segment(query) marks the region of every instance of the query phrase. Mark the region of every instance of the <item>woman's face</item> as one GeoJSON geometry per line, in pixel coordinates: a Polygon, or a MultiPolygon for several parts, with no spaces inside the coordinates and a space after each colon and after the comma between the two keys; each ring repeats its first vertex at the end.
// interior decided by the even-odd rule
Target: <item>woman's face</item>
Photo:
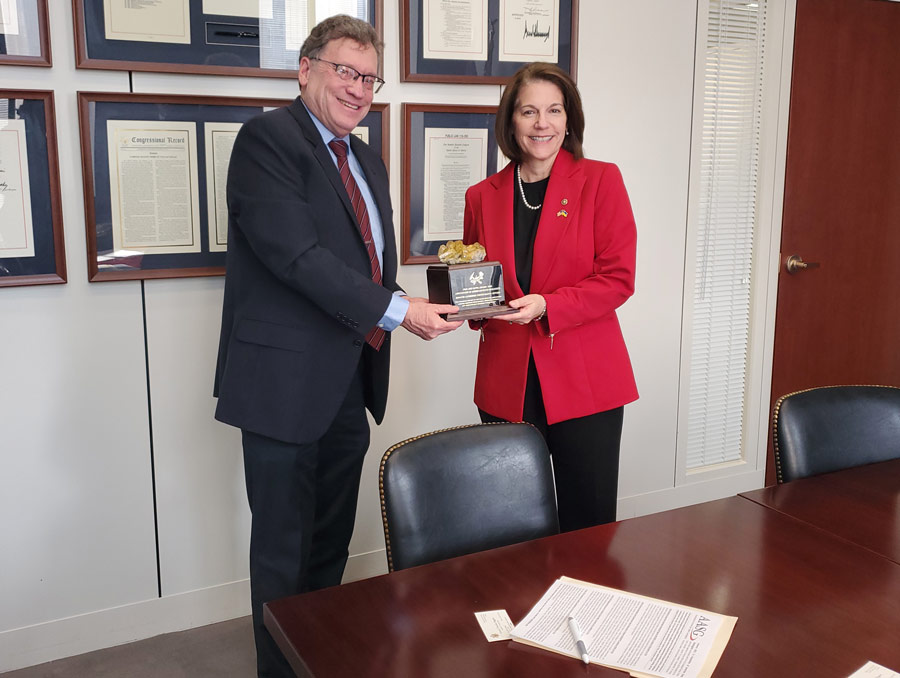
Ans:
{"type": "Polygon", "coordinates": [[[544,80],[533,80],[522,86],[513,115],[514,136],[522,152],[524,162],[553,160],[561,147],[565,136],[567,121],[563,94],[557,85],[544,80]]]}

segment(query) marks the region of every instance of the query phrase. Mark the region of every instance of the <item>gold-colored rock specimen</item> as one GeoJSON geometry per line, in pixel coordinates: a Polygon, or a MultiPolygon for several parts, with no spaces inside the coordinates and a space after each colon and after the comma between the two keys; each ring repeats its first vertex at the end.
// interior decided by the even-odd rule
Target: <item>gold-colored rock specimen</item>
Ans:
{"type": "Polygon", "coordinates": [[[467,246],[460,240],[453,240],[439,246],[438,257],[441,262],[446,264],[477,263],[483,261],[486,255],[485,249],[480,243],[476,242],[467,246]]]}

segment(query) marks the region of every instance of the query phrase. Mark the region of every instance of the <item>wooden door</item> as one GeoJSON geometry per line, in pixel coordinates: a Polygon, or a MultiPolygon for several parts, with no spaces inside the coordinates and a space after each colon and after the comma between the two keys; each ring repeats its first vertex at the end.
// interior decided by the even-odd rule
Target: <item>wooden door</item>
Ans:
{"type": "MultiPolygon", "coordinates": [[[[783,394],[815,386],[839,384],[900,384],[900,3],[887,0],[797,0],[781,249],[771,396],[772,403],[783,394]],[[791,254],[818,265],[788,273],[785,263],[791,254]]],[[[767,483],[775,482],[770,437],[767,483]]]]}

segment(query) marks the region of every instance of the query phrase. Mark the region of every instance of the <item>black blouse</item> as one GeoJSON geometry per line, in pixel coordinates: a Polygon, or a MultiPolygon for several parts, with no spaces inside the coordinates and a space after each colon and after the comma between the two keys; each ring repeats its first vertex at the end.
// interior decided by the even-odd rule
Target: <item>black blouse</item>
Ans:
{"type": "MultiPolygon", "coordinates": [[[[514,245],[517,280],[521,288],[525,294],[529,294],[532,270],[534,242],[542,209],[533,210],[528,208],[524,203],[520,194],[518,181],[514,181],[514,245]]],[[[532,183],[522,182],[527,202],[531,205],[542,205],[550,177],[532,183]]]]}

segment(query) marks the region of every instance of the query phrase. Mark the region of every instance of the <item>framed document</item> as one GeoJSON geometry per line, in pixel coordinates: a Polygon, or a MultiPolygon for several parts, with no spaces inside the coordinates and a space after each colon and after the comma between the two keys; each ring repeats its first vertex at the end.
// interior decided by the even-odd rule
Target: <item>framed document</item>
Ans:
{"type": "Polygon", "coordinates": [[[401,81],[504,84],[524,64],[536,61],[555,63],[576,78],[578,0],[421,0],[401,0],[401,81]]]}
{"type": "Polygon", "coordinates": [[[60,283],[66,283],[66,265],[62,221],[53,93],[49,91],[0,90],[0,287],[60,283]]]}
{"type": "Polygon", "coordinates": [[[482,106],[403,104],[403,130],[404,140],[402,206],[402,264],[437,263],[437,250],[445,241],[462,239],[465,192],[470,186],[497,172],[499,151],[494,134],[497,106],[482,106]]]}
{"type": "Polygon", "coordinates": [[[51,66],[51,58],[47,0],[0,0],[0,65],[5,64],[27,65],[47,67],[51,66]]]}
{"type": "Polygon", "coordinates": [[[232,144],[242,123],[269,108],[284,106],[289,101],[235,98],[95,93],[78,93],[82,153],[89,280],[93,281],[219,275],[223,274],[227,244],[227,212],[225,208],[225,184],[232,144]]]}
{"type": "MultiPolygon", "coordinates": [[[[98,281],[223,275],[224,271],[228,232],[226,185],[232,146],[243,123],[263,111],[291,103],[284,100],[81,92],[78,96],[85,198],[85,215],[89,280],[98,281]]],[[[386,157],[388,147],[388,104],[378,104],[371,109],[356,131],[386,157]]]]}
{"type": "Polygon", "coordinates": [[[383,35],[383,0],[74,0],[77,67],[119,70],[240,75],[296,78],[299,59],[299,51],[311,28],[323,19],[338,13],[345,13],[368,21],[383,35]]]}

